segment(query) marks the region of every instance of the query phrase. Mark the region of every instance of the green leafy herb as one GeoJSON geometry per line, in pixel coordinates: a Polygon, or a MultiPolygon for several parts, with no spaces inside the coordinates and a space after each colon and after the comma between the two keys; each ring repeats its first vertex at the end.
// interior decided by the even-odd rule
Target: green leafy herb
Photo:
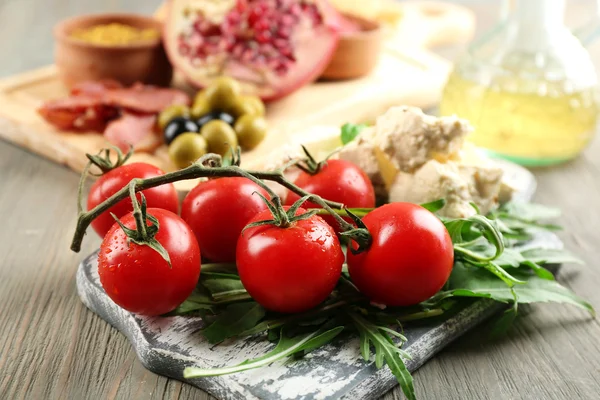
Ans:
{"type": "Polygon", "coordinates": [[[360,133],[363,129],[368,126],[364,124],[359,124],[345,123],[341,128],[341,139],[343,146],[355,139],[360,133]]]}
{"type": "Polygon", "coordinates": [[[513,307],[512,307],[505,311],[501,317],[495,322],[492,328],[491,335],[494,339],[495,338],[502,336],[509,330],[517,316],[517,309],[518,303],[514,303],[513,307]]]}
{"type": "Polygon", "coordinates": [[[399,383],[405,396],[410,400],[415,400],[416,398],[412,377],[401,357],[407,358],[408,355],[397,346],[388,335],[389,332],[397,336],[398,333],[386,327],[379,326],[372,323],[355,312],[347,311],[348,315],[353,322],[360,335],[360,348],[361,354],[367,362],[370,358],[370,346],[373,345],[375,352],[375,362],[377,368],[381,368],[385,362],[399,383]]]}
{"type": "Polygon", "coordinates": [[[212,344],[219,343],[226,339],[237,335],[253,327],[265,316],[265,312],[264,308],[254,301],[241,303],[229,304],[217,317],[212,324],[205,328],[202,332],[205,338],[212,344]]]}
{"type": "Polygon", "coordinates": [[[209,304],[197,303],[188,299],[187,299],[174,310],[166,315],[182,315],[202,310],[208,311],[215,314],[215,307],[209,304]]]}
{"type": "Polygon", "coordinates": [[[566,250],[560,249],[552,249],[535,248],[526,250],[521,253],[524,258],[529,261],[539,264],[550,264],[571,263],[584,264],[583,260],[574,255],[566,250]]]}
{"type": "Polygon", "coordinates": [[[560,217],[561,213],[559,209],[546,206],[540,204],[512,201],[514,202],[509,202],[500,207],[499,212],[500,213],[512,218],[518,219],[522,221],[532,222],[536,222],[544,220],[554,219],[560,217]]]}
{"type": "Polygon", "coordinates": [[[446,200],[444,199],[439,199],[434,201],[426,203],[420,204],[421,206],[425,208],[429,211],[433,213],[434,213],[442,209],[446,204],[446,200]]]}
{"type": "Polygon", "coordinates": [[[518,303],[548,302],[567,303],[585,309],[595,316],[595,312],[591,304],[575,294],[570,290],[554,280],[543,279],[538,276],[519,271],[513,272],[516,278],[525,282],[525,285],[518,285],[510,288],[503,282],[484,270],[468,267],[461,263],[457,263],[454,267],[449,282],[449,289],[439,293],[435,297],[439,299],[450,297],[486,297],[501,302],[512,302],[516,298],[518,303]]]}
{"type": "MultiPolygon", "coordinates": [[[[522,203],[509,203],[487,217],[477,214],[467,218],[453,219],[441,218],[452,239],[455,253],[455,264],[449,280],[441,292],[425,302],[411,307],[391,307],[381,310],[369,304],[352,283],[345,268],[335,292],[320,307],[299,314],[283,315],[266,312],[262,307],[250,299],[240,280],[234,264],[209,264],[203,271],[200,288],[173,313],[183,314],[195,311],[216,313],[210,325],[201,331],[210,343],[217,343],[234,336],[240,337],[266,332],[267,340],[278,343],[273,350],[262,356],[235,366],[214,369],[186,368],[184,377],[213,376],[244,371],[290,357],[297,358],[329,342],[348,326],[354,326],[360,337],[360,353],[365,360],[380,368],[387,364],[408,399],[415,399],[413,380],[404,362],[411,358],[401,347],[407,338],[390,327],[436,317],[444,318],[446,312],[452,313],[464,303],[460,298],[486,298],[511,305],[493,327],[493,335],[502,334],[509,328],[517,314],[519,304],[538,302],[552,302],[572,304],[594,314],[594,310],[590,304],[554,280],[553,274],[541,265],[571,262],[581,263],[580,259],[565,250],[537,248],[525,242],[542,229],[555,230],[557,226],[539,221],[558,216],[558,211],[544,206],[522,203]]],[[[342,129],[342,136],[346,143],[354,138],[365,126],[346,124],[342,129]]],[[[439,200],[422,205],[433,213],[445,206],[445,201],[439,200]]],[[[373,209],[350,209],[355,216],[362,217],[373,209]]],[[[346,216],[346,210],[337,210],[341,216],[346,216]]],[[[326,210],[315,209],[319,214],[326,210]]]]}
{"type": "Polygon", "coordinates": [[[215,279],[206,279],[201,282],[204,287],[210,292],[212,297],[216,300],[222,299],[228,297],[242,295],[246,295],[247,293],[241,282],[237,276],[234,280],[228,277],[223,278],[215,279]]]}
{"type": "Polygon", "coordinates": [[[251,360],[247,360],[242,363],[235,366],[220,368],[205,369],[189,367],[184,370],[184,378],[191,378],[213,376],[234,373],[265,366],[277,361],[301,352],[309,352],[329,342],[343,330],[344,326],[338,326],[331,329],[321,329],[304,335],[300,335],[293,337],[288,337],[282,329],[279,341],[276,347],[271,351],[263,356],[251,360]]]}

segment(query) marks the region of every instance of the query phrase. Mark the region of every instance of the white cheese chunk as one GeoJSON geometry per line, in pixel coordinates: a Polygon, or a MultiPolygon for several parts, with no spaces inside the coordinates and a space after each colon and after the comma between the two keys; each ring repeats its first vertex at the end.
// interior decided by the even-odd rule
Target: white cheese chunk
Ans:
{"type": "Polygon", "coordinates": [[[438,118],[434,116],[424,114],[420,108],[405,106],[391,107],[386,113],[377,118],[374,138],[375,144],[384,152],[399,171],[412,172],[432,159],[444,162],[456,155],[463,145],[465,137],[472,129],[468,122],[454,116],[438,118]]]}
{"type": "Polygon", "coordinates": [[[400,172],[390,191],[389,202],[401,201],[416,203],[423,203],[443,198],[447,201],[445,207],[440,211],[440,215],[455,218],[461,218],[473,215],[477,212],[470,204],[472,202],[478,206],[481,213],[485,214],[497,205],[502,175],[502,170],[491,163],[484,165],[470,165],[452,161],[441,163],[436,160],[430,160],[413,173],[400,172]]]}
{"type": "Polygon", "coordinates": [[[342,147],[337,156],[341,159],[348,161],[356,165],[364,171],[371,181],[375,190],[376,196],[381,196],[387,199],[388,190],[385,184],[380,167],[375,152],[375,148],[373,136],[374,134],[374,128],[369,127],[364,129],[353,141],[342,147]]]}
{"type": "Polygon", "coordinates": [[[441,163],[435,160],[430,160],[413,173],[400,172],[390,191],[389,202],[400,202],[423,203],[443,198],[447,201],[445,207],[440,211],[440,215],[456,218],[471,216],[476,213],[473,207],[469,204],[471,197],[468,183],[463,179],[456,163],[441,163]]]}

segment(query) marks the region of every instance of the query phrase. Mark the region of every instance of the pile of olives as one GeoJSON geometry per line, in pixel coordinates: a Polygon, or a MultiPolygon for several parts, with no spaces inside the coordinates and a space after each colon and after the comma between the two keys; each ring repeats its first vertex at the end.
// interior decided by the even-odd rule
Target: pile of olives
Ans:
{"type": "Polygon", "coordinates": [[[234,79],[227,77],[221,77],[214,80],[211,85],[196,94],[192,108],[182,105],[173,105],[163,110],[158,117],[158,125],[163,131],[165,143],[169,146],[169,156],[178,168],[186,167],[203,155],[209,152],[215,153],[225,156],[231,148],[235,149],[239,145],[244,150],[249,150],[255,147],[264,139],[267,129],[267,124],[264,117],[265,107],[263,103],[258,97],[242,95],[240,84],[234,79]]]}

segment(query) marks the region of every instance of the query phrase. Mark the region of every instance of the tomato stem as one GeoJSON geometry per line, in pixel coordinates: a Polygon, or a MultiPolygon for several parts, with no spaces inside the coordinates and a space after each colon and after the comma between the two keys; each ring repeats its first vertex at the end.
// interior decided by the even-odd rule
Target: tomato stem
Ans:
{"type": "MultiPolygon", "coordinates": [[[[222,166],[222,156],[214,154],[207,154],[194,163],[189,167],[162,175],[145,179],[132,179],[128,185],[122,188],[107,199],[85,213],[80,205],[76,227],[71,244],[71,249],[76,252],[80,251],[85,231],[93,220],[129,195],[143,190],[178,181],[202,178],[233,177],[244,177],[251,180],[267,191],[270,196],[274,206],[279,209],[283,210],[281,200],[264,181],[272,181],[279,184],[302,197],[309,196],[313,202],[318,204],[334,216],[344,229],[356,229],[352,225],[342,219],[333,209],[344,209],[344,204],[323,199],[304,190],[287,179],[284,175],[283,170],[267,171],[257,171],[245,170],[237,166],[222,166]]],[[[287,215],[281,217],[287,219],[287,215]]]]}

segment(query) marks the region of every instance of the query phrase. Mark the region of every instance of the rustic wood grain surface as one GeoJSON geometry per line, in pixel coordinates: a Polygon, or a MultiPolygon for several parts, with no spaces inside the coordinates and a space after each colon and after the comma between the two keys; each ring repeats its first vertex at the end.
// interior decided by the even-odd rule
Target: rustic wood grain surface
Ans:
{"type": "MultiPolygon", "coordinates": [[[[212,398],[194,387],[150,373],[138,361],[127,339],[85,308],[78,298],[75,289],[75,271],[80,260],[99,245],[99,239],[92,235],[85,241],[81,254],[70,253],[68,245],[75,221],[75,198],[78,176],[66,168],[54,164],[4,142],[0,142],[0,399],[207,399],[212,398]]],[[[416,390],[422,399],[598,399],[600,395],[600,324],[579,311],[567,306],[541,305],[528,308],[508,336],[491,343],[479,328],[447,348],[415,374],[416,390]]],[[[600,310],[600,139],[596,139],[580,158],[565,165],[534,171],[539,180],[538,202],[561,206],[565,212],[561,222],[566,228],[561,235],[567,246],[585,259],[587,266],[566,268],[560,278],[600,310]]],[[[122,10],[151,13],[160,0],[0,0],[0,77],[47,64],[52,60],[51,26],[64,17],[83,13],[122,10]]],[[[477,12],[480,32],[494,22],[500,4],[496,0],[462,1],[477,12]]],[[[567,21],[570,27],[583,23],[594,14],[594,0],[573,0],[568,2],[567,21]]],[[[589,48],[600,68],[600,44],[589,48]]],[[[441,49],[440,54],[455,58],[458,49],[441,49]]],[[[396,388],[384,397],[389,400],[402,397],[396,388]]]]}

